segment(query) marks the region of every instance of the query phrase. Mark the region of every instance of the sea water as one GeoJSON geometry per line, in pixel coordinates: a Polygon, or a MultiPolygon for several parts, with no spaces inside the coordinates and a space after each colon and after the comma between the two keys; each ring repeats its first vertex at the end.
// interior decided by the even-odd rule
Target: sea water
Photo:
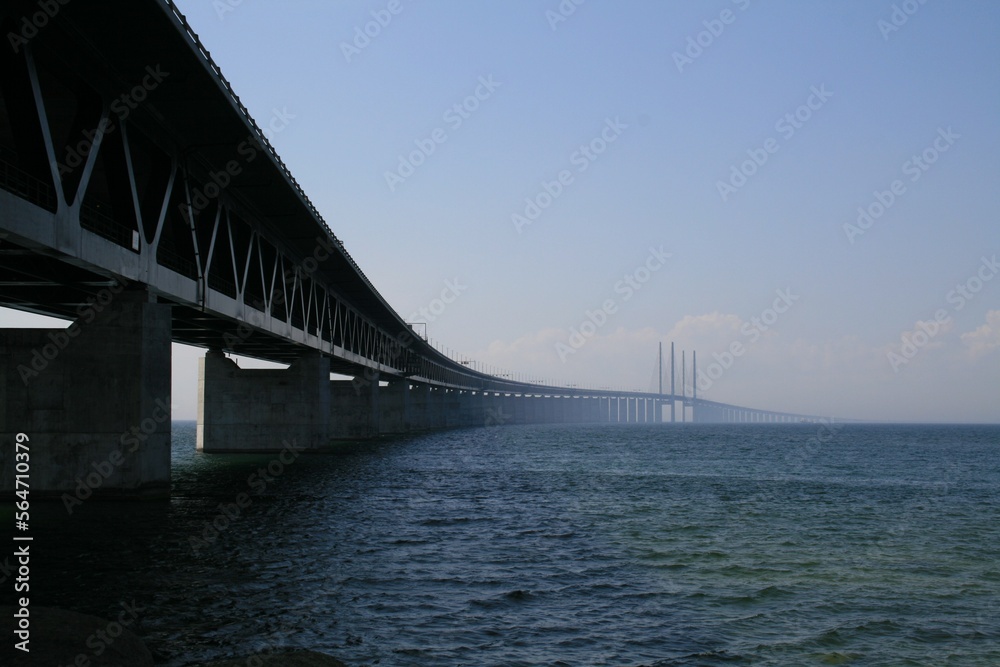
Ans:
{"type": "Polygon", "coordinates": [[[173,495],[168,502],[118,503],[89,500],[69,514],[60,503],[33,506],[32,604],[61,607],[112,618],[125,602],[142,608],[134,627],[164,666],[180,667],[208,660],[301,648],[324,651],[352,665],[605,665],[614,666],[747,665],[1000,665],[1000,426],[852,425],[596,425],[504,426],[457,430],[343,446],[324,454],[205,455],[195,452],[193,423],[173,423],[173,495]]]}

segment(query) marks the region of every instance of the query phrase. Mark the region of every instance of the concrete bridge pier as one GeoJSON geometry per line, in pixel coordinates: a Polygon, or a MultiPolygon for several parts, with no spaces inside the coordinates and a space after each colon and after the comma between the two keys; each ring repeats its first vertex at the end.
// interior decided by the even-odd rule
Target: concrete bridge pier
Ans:
{"type": "Polygon", "coordinates": [[[430,408],[429,403],[429,395],[430,389],[427,385],[417,384],[413,384],[410,388],[411,426],[415,431],[420,431],[430,429],[429,425],[428,412],[430,408]]]}
{"type": "Polygon", "coordinates": [[[28,452],[30,494],[37,496],[62,496],[69,510],[91,497],[167,497],[170,489],[171,306],[159,304],[145,289],[111,294],[108,303],[96,302],[80,312],[80,318],[66,329],[0,329],[0,438],[5,444],[0,450],[0,495],[13,498],[18,470],[16,452],[28,452]],[[28,450],[15,448],[15,436],[24,433],[28,450]]]}
{"type": "Polygon", "coordinates": [[[327,378],[326,384],[329,388],[329,403],[325,410],[329,416],[329,440],[346,440],[365,439],[378,436],[381,426],[381,391],[377,373],[372,377],[357,377],[353,380],[338,380],[332,381],[327,378]]]}
{"type": "Polygon", "coordinates": [[[503,401],[503,397],[493,392],[480,392],[483,421],[483,425],[488,426],[494,426],[509,422],[508,410],[503,401]]]}
{"type": "Polygon", "coordinates": [[[522,424],[526,423],[525,418],[525,403],[522,396],[518,396],[514,394],[506,394],[504,397],[505,411],[511,415],[510,423],[515,424],[522,424]]]}
{"type": "Polygon", "coordinates": [[[480,424],[478,406],[477,397],[469,390],[446,389],[442,391],[444,395],[444,412],[445,424],[446,428],[466,427],[480,424]]]}
{"type": "Polygon", "coordinates": [[[560,423],[563,421],[561,399],[555,396],[547,396],[542,399],[543,403],[543,407],[542,420],[546,423],[560,423]]]}
{"type": "Polygon", "coordinates": [[[514,404],[517,399],[513,395],[504,393],[498,393],[487,398],[493,404],[493,411],[488,413],[487,425],[498,425],[519,423],[515,420],[514,409],[514,404]]]}
{"type": "Polygon", "coordinates": [[[465,406],[464,411],[466,415],[466,425],[473,427],[483,426],[486,422],[485,401],[485,397],[482,391],[470,391],[468,390],[464,392],[464,400],[465,406]]]}
{"type": "Polygon", "coordinates": [[[541,423],[546,423],[547,418],[546,407],[550,399],[543,395],[539,395],[529,400],[531,401],[532,407],[532,423],[540,424],[541,423]]]}
{"type": "Polygon", "coordinates": [[[429,428],[434,429],[442,429],[447,427],[447,403],[448,397],[447,392],[444,388],[438,387],[431,387],[428,412],[429,422],[429,428]]]}
{"type": "Polygon", "coordinates": [[[431,430],[445,428],[447,424],[445,409],[446,394],[444,389],[422,384],[415,384],[411,389],[411,402],[413,410],[413,422],[415,430],[431,430]]]}
{"type": "Polygon", "coordinates": [[[412,412],[410,382],[404,379],[389,382],[386,387],[379,387],[379,404],[381,412],[379,423],[379,433],[384,435],[408,433],[411,429],[412,412]]]}
{"type": "Polygon", "coordinates": [[[516,398],[515,403],[516,408],[520,415],[518,423],[525,424],[532,424],[538,422],[537,416],[538,398],[532,395],[525,394],[516,398]]]}
{"type": "Polygon", "coordinates": [[[331,412],[332,395],[351,397],[355,403],[361,402],[350,382],[330,383],[329,359],[317,353],[305,355],[291,364],[287,369],[242,369],[219,350],[210,350],[199,362],[198,406],[197,411],[197,448],[208,453],[280,451],[289,445],[313,451],[327,444],[333,431],[343,434],[345,427],[343,416],[338,412],[331,412]]]}
{"type": "Polygon", "coordinates": [[[529,424],[534,423],[534,404],[535,398],[527,394],[512,395],[512,399],[515,417],[515,423],[520,424],[529,424]]]}

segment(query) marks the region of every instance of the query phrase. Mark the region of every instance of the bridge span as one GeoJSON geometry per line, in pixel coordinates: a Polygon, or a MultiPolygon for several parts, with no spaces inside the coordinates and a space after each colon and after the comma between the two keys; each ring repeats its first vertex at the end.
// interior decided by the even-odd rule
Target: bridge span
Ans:
{"type": "MultiPolygon", "coordinates": [[[[9,44],[0,50],[0,305],[72,321],[67,329],[7,329],[0,332],[0,435],[7,444],[20,432],[32,438],[32,491],[56,494],[76,488],[81,480],[99,473],[101,495],[152,496],[170,493],[170,405],[172,389],[171,341],[207,348],[199,373],[197,447],[207,452],[280,450],[288,442],[318,450],[333,440],[461,426],[561,422],[661,422],[677,403],[697,421],[799,421],[799,416],[729,406],[671,393],[619,392],[535,385],[479,372],[442,354],[417,334],[384,300],[307,197],[171,0],[108,0],[101,3],[0,2],[0,26],[9,44]],[[287,370],[240,370],[226,352],[288,364],[287,370]],[[331,381],[331,373],[355,378],[331,381]]],[[[3,493],[13,491],[14,450],[4,445],[0,465],[3,493]]]]}

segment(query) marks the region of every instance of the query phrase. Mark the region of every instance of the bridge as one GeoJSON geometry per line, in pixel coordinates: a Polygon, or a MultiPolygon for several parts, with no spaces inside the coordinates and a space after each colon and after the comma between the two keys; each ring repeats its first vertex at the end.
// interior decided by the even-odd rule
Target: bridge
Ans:
{"type": "MultiPolygon", "coordinates": [[[[798,422],[803,416],[726,405],[675,392],[622,392],[541,385],[480,372],[436,350],[390,307],[314,207],[171,0],[110,0],[100,3],[5,1],[0,6],[0,25],[8,43],[0,52],[0,305],[72,321],[66,329],[0,329],[0,437],[8,444],[21,432],[31,439],[32,491],[57,495],[94,478],[103,495],[162,496],[170,492],[171,341],[207,348],[199,368],[197,447],[206,452],[275,451],[290,443],[315,451],[334,441],[461,426],[575,422],[657,423],[670,421],[779,422],[798,422]],[[282,370],[240,369],[226,352],[287,364],[282,370]]],[[[0,467],[4,495],[13,492],[16,465],[12,447],[3,446],[0,467]]]]}

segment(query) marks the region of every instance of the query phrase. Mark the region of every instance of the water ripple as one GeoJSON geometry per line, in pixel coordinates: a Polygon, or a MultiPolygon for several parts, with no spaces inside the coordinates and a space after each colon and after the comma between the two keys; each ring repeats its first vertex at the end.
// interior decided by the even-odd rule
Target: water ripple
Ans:
{"type": "Polygon", "coordinates": [[[325,651],[355,665],[607,665],[616,667],[942,664],[975,667],[1000,664],[1000,430],[995,427],[847,427],[804,463],[794,456],[815,432],[815,426],[521,427],[463,430],[347,447],[337,453],[304,457],[288,468],[207,543],[192,547],[247,484],[248,477],[269,455],[210,456],[194,453],[192,425],[175,423],[173,499],[159,506],[88,502],[70,518],[57,504],[39,509],[39,590],[32,602],[109,616],[122,599],[146,606],[137,627],[164,667],[178,667],[259,651],[307,648],[325,651]]]}

